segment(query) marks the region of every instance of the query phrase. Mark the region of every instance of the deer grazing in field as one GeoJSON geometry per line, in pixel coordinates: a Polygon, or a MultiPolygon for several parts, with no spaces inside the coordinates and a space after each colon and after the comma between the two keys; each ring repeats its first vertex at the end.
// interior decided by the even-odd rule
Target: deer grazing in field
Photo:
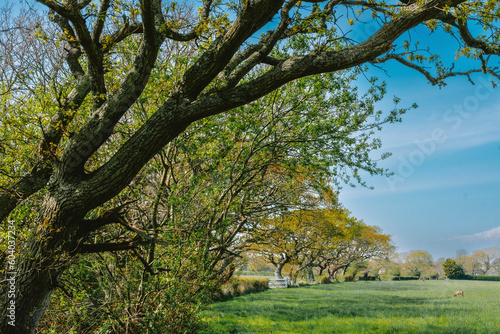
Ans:
{"type": "Polygon", "coordinates": [[[464,292],[460,290],[458,291],[456,291],[453,296],[454,297],[460,295],[464,296],[464,292]]]}

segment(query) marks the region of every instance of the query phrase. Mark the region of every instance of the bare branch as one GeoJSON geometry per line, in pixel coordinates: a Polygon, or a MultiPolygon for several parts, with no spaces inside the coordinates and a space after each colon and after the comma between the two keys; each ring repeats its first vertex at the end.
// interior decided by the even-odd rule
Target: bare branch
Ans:
{"type": "Polygon", "coordinates": [[[397,61],[404,65],[417,71],[423,74],[432,85],[444,85],[444,79],[451,77],[460,76],[464,76],[468,77],[471,82],[470,75],[474,73],[487,73],[492,75],[500,79],[500,74],[496,73],[494,68],[490,68],[486,66],[486,60],[482,59],[481,69],[474,69],[466,71],[454,71],[453,68],[450,69],[446,72],[441,73],[437,76],[432,76],[430,72],[423,67],[409,61],[408,61],[401,56],[396,54],[390,54],[383,57],[380,57],[373,61],[375,63],[382,63],[392,59],[397,61]]]}
{"type": "Polygon", "coordinates": [[[263,26],[272,19],[274,15],[281,7],[284,1],[274,1],[246,2],[245,9],[241,11],[238,17],[233,24],[223,36],[218,37],[200,57],[197,62],[186,71],[182,80],[183,94],[189,99],[195,99],[198,95],[218,74],[228,63],[239,48],[245,41],[263,26]]]}
{"type": "Polygon", "coordinates": [[[42,4],[43,4],[63,17],[68,19],[71,15],[70,11],[64,6],[59,5],[56,1],[52,0],[35,0],[38,2],[42,4]]]}
{"type": "MultiPolygon", "coordinates": [[[[120,86],[110,98],[101,104],[100,108],[96,110],[89,120],[71,140],[62,154],[61,160],[63,163],[62,168],[73,173],[83,174],[83,167],[88,158],[107,140],[112,133],[114,127],[123,115],[141,94],[147,83],[157,57],[160,46],[164,36],[157,32],[154,25],[154,21],[157,14],[149,1],[145,0],[142,4],[144,12],[144,41],[140,46],[135,59],[134,65],[125,78],[120,86]]],[[[118,40],[125,37],[126,34],[119,32],[115,39],[118,40]]],[[[127,26],[127,33],[130,31],[127,26]]],[[[102,65],[100,70],[103,71],[102,65]]]]}
{"type": "Polygon", "coordinates": [[[108,252],[130,250],[135,249],[141,245],[145,245],[150,243],[150,241],[136,240],[131,240],[129,241],[113,243],[108,243],[86,244],[82,244],[77,247],[76,253],[82,254],[89,253],[95,253],[108,252]]]}
{"type": "Polygon", "coordinates": [[[466,44],[471,47],[482,50],[484,54],[491,55],[500,55],[500,46],[497,44],[493,45],[477,39],[472,36],[468,27],[467,21],[459,20],[457,24],[459,31],[460,35],[466,44]]]}
{"type": "Polygon", "coordinates": [[[437,85],[441,83],[442,83],[438,78],[434,78],[430,73],[421,66],[415,64],[411,62],[406,60],[402,57],[398,55],[394,54],[390,54],[383,57],[380,57],[374,60],[373,63],[383,63],[391,59],[396,60],[402,64],[413,69],[414,69],[423,74],[432,85],[437,85]]]}
{"type": "Polygon", "coordinates": [[[392,17],[393,15],[390,11],[385,8],[388,6],[384,6],[374,2],[364,1],[341,0],[338,4],[353,6],[360,6],[364,7],[369,8],[375,11],[380,12],[389,17],[392,17]]]}
{"type": "Polygon", "coordinates": [[[135,248],[133,250],[134,255],[139,259],[139,260],[143,265],[145,269],[149,274],[153,276],[157,275],[162,272],[167,272],[171,271],[171,269],[161,268],[156,268],[157,270],[156,272],[151,265],[139,254],[135,248]]]}
{"type": "Polygon", "coordinates": [[[157,6],[154,6],[155,0],[140,0],[141,8],[141,14],[143,22],[144,37],[148,44],[154,45],[156,42],[155,38],[157,34],[156,35],[155,17],[157,13],[155,10],[157,6]]]}
{"type": "Polygon", "coordinates": [[[3,221],[18,204],[38,191],[46,186],[53,171],[53,162],[55,155],[55,151],[66,130],[67,126],[75,115],[74,110],[77,110],[90,91],[90,81],[88,77],[83,77],[66,99],[64,104],[55,116],[51,120],[49,124],[44,131],[44,136],[40,142],[38,149],[38,159],[36,164],[32,169],[29,174],[24,175],[21,179],[4,190],[0,191],[0,222],[3,221]]]}
{"type": "Polygon", "coordinates": [[[0,223],[12,212],[21,201],[29,197],[46,186],[52,173],[52,168],[46,167],[42,164],[37,164],[30,173],[26,175],[6,189],[0,191],[0,223]]]}
{"type": "Polygon", "coordinates": [[[281,38],[291,21],[289,15],[290,10],[294,7],[298,0],[291,0],[284,5],[281,11],[281,20],[276,30],[272,33],[268,34],[264,40],[259,45],[259,49],[251,55],[249,56],[244,65],[240,66],[227,80],[227,87],[234,87],[256,64],[260,63],[263,58],[268,55],[276,44],[281,38]]]}
{"type": "Polygon", "coordinates": [[[66,61],[73,75],[77,80],[81,78],[85,73],[79,62],[79,58],[81,55],[80,45],[77,40],[75,33],[68,20],[64,18],[51,9],[48,16],[50,20],[54,22],[61,28],[63,35],[65,39],[68,43],[69,47],[68,53],[66,57],[66,61]]]}
{"type": "Polygon", "coordinates": [[[111,0],[102,0],[101,4],[97,18],[96,24],[94,30],[92,34],[92,39],[94,43],[98,43],[103,29],[106,17],[107,10],[109,9],[111,0]]]}
{"type": "Polygon", "coordinates": [[[108,42],[103,45],[103,53],[108,53],[112,47],[120,42],[129,36],[136,34],[143,34],[143,25],[138,22],[134,22],[130,24],[127,20],[122,27],[117,31],[110,36],[111,42],[108,42]]]}

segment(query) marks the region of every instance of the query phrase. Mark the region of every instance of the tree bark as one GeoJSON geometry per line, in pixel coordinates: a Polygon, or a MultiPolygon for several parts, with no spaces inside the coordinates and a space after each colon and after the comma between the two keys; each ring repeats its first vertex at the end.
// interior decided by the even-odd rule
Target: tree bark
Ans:
{"type": "Polygon", "coordinates": [[[56,197],[48,194],[44,202],[44,208],[38,220],[38,225],[26,242],[20,253],[16,258],[20,261],[8,274],[9,284],[3,286],[2,292],[5,297],[7,291],[12,292],[11,286],[15,287],[15,293],[8,293],[8,305],[14,305],[15,308],[2,307],[1,318],[9,320],[0,322],[0,333],[13,333],[33,334],[40,319],[47,307],[51,293],[57,286],[60,277],[64,270],[74,258],[71,254],[76,249],[81,227],[79,223],[82,219],[75,219],[81,211],[79,205],[75,205],[76,201],[68,200],[61,202],[62,194],[56,197]]]}
{"type": "Polygon", "coordinates": [[[308,271],[308,283],[310,283],[311,284],[315,282],[315,278],[314,273],[311,267],[308,271]]]}
{"type": "Polygon", "coordinates": [[[274,275],[275,273],[275,279],[283,279],[282,272],[282,270],[287,261],[281,261],[275,266],[275,270],[274,275]]]}

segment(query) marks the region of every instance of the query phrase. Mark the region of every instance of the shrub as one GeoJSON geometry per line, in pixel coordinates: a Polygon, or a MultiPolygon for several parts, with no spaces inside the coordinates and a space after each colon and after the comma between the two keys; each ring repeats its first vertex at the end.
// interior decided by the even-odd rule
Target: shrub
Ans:
{"type": "Polygon", "coordinates": [[[457,279],[468,280],[487,281],[500,281],[500,276],[495,276],[477,275],[465,275],[457,279]]]}
{"type": "Polygon", "coordinates": [[[213,300],[226,300],[236,296],[239,296],[257,292],[260,292],[268,289],[268,279],[237,278],[233,277],[226,283],[221,287],[220,291],[213,296],[213,300]]]}
{"type": "Polygon", "coordinates": [[[439,279],[439,273],[437,272],[427,272],[426,274],[421,276],[420,278],[422,279],[429,280],[435,280],[439,279]]]}
{"type": "Polygon", "coordinates": [[[329,276],[320,276],[319,281],[320,284],[328,284],[332,283],[332,282],[329,276]]]}
{"type": "Polygon", "coordinates": [[[355,277],[352,275],[344,275],[343,278],[344,281],[347,282],[353,282],[355,281],[355,277]]]}
{"type": "Polygon", "coordinates": [[[381,276],[380,274],[380,279],[384,281],[394,280],[397,279],[395,278],[400,276],[395,276],[390,274],[382,274],[381,276]]]}
{"type": "Polygon", "coordinates": [[[460,278],[465,276],[464,271],[462,267],[456,263],[456,261],[450,258],[448,258],[443,264],[443,270],[446,276],[451,279],[456,278],[460,278]]]}
{"type": "Polygon", "coordinates": [[[403,281],[414,280],[418,280],[421,278],[418,276],[402,276],[400,277],[394,277],[393,280],[399,280],[403,281]]]}
{"type": "Polygon", "coordinates": [[[429,278],[430,279],[435,280],[439,279],[440,276],[438,272],[435,272],[433,273],[428,276],[429,278]]]}
{"type": "Polygon", "coordinates": [[[389,274],[393,276],[394,278],[399,277],[401,277],[401,271],[400,267],[395,267],[390,269],[389,274]]]}

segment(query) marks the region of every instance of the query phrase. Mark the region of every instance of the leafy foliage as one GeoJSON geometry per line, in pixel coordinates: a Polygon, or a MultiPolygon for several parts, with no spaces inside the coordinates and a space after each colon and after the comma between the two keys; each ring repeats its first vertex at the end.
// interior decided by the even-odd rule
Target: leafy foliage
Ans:
{"type": "Polygon", "coordinates": [[[449,258],[448,257],[443,264],[443,269],[446,276],[451,279],[456,278],[460,278],[464,276],[465,275],[462,267],[457,264],[455,260],[449,258]]]}
{"type": "Polygon", "coordinates": [[[300,271],[317,267],[320,268],[320,275],[326,269],[332,280],[336,272],[341,269],[345,270],[354,263],[372,258],[380,258],[388,256],[394,249],[390,241],[390,236],[381,233],[380,228],[366,225],[361,221],[349,216],[349,212],[337,204],[332,204],[329,209],[303,210],[286,213],[259,223],[249,235],[249,239],[252,244],[251,251],[259,254],[275,267],[275,274],[277,278],[281,278],[281,271],[287,264],[290,277],[295,279],[300,271]]]}
{"type": "Polygon", "coordinates": [[[496,282],[500,281],[500,276],[495,276],[477,275],[465,275],[463,276],[457,278],[459,278],[467,280],[486,281],[496,281],[496,282]]]}
{"type": "Polygon", "coordinates": [[[405,264],[410,271],[412,275],[418,277],[422,276],[427,271],[432,270],[433,266],[433,262],[432,255],[425,251],[419,250],[415,250],[417,251],[413,251],[405,257],[405,264]]]}

